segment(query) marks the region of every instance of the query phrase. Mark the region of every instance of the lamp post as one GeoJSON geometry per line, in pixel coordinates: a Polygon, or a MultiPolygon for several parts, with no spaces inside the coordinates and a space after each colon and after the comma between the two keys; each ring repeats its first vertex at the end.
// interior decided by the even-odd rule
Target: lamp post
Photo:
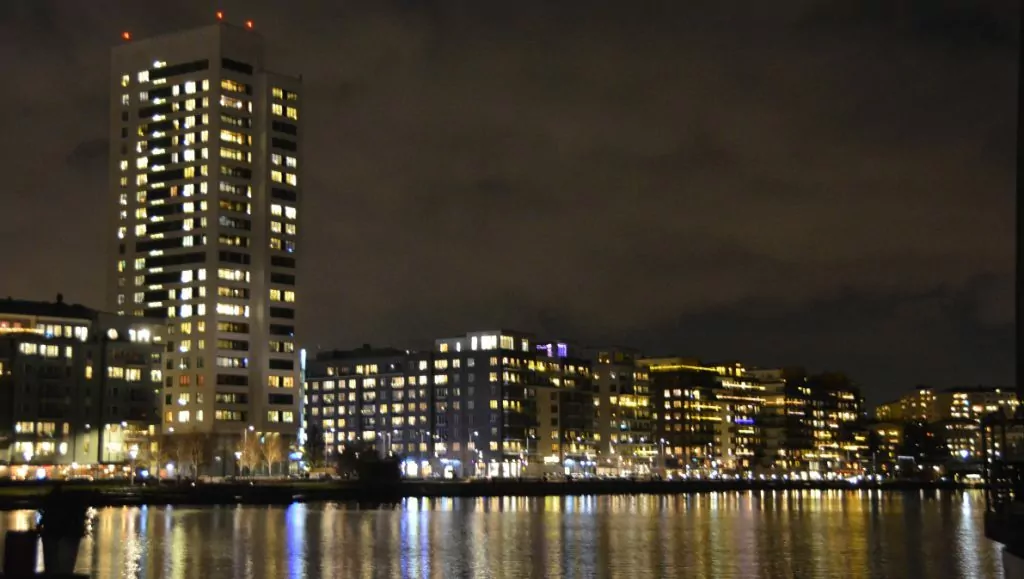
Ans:
{"type": "MultiPolygon", "coordinates": [[[[242,454],[247,453],[248,451],[248,445],[247,443],[248,433],[254,431],[254,425],[249,425],[243,432],[243,441],[242,454]]],[[[240,465],[241,467],[241,458],[239,458],[240,465]]],[[[252,472],[250,467],[250,477],[252,472]]]]}
{"type": "Polygon", "coordinates": [[[472,446],[471,452],[472,462],[472,474],[475,478],[476,474],[477,476],[479,451],[477,447],[477,442],[476,438],[480,435],[478,431],[473,431],[470,439],[472,446]]]}
{"type": "Polygon", "coordinates": [[[524,468],[527,472],[527,475],[529,470],[530,456],[530,439],[534,437],[528,431],[525,438],[525,463],[524,468]]]}
{"type": "Polygon", "coordinates": [[[129,455],[131,459],[130,484],[134,485],[135,474],[136,470],[136,461],[138,454],[139,450],[138,445],[132,445],[129,451],[129,455]]]}
{"type": "Polygon", "coordinates": [[[666,441],[664,438],[660,438],[659,441],[660,466],[661,468],[660,476],[665,477],[666,475],[665,471],[666,469],[666,460],[665,453],[664,449],[666,441]]]}

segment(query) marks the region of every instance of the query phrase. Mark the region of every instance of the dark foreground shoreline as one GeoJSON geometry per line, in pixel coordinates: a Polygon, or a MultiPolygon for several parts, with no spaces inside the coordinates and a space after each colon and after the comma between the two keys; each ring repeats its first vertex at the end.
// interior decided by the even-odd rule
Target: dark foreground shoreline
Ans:
{"type": "MultiPolygon", "coordinates": [[[[650,481],[608,480],[569,482],[516,481],[495,480],[491,481],[448,482],[406,481],[394,483],[260,481],[223,484],[166,484],[148,486],[93,483],[65,483],[67,491],[82,492],[84,500],[93,506],[174,505],[286,505],[295,502],[329,501],[373,505],[395,503],[405,498],[520,497],[602,495],[653,495],[722,492],[802,491],[809,490],[831,491],[872,490],[907,492],[978,489],[958,484],[906,481],[888,481],[881,483],[852,485],[846,482],[816,481],[650,481]]],[[[45,483],[0,484],[0,510],[36,509],[53,484],[45,483]]]]}

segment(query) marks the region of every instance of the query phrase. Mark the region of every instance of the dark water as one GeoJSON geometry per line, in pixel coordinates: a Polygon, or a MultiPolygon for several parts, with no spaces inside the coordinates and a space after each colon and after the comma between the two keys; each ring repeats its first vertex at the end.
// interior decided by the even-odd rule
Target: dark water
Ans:
{"type": "MultiPolygon", "coordinates": [[[[125,577],[182,578],[397,577],[578,577],[853,578],[1001,578],[998,547],[983,538],[982,497],[977,493],[925,494],[887,494],[863,492],[804,492],[800,493],[728,493],[682,496],[406,500],[396,508],[371,510],[336,504],[297,504],[286,507],[164,508],[114,508],[99,511],[93,536],[83,543],[78,570],[103,578],[125,577]]],[[[3,514],[0,527],[28,528],[31,512],[3,514]]]]}

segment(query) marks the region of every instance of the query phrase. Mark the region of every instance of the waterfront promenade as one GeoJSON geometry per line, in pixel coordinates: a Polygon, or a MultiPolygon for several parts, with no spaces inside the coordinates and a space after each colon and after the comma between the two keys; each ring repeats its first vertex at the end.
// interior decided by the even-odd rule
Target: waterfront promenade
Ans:
{"type": "MultiPolygon", "coordinates": [[[[749,480],[715,481],[665,481],[593,480],[566,482],[527,481],[494,479],[463,481],[405,481],[394,483],[362,483],[357,481],[247,481],[224,483],[171,483],[130,485],[106,482],[79,482],[63,483],[68,491],[84,493],[92,506],[175,505],[289,504],[295,502],[338,501],[377,504],[394,502],[411,497],[437,498],[523,496],[616,495],[645,494],[656,495],[719,492],[826,490],[934,491],[979,488],[951,483],[900,481],[852,484],[845,481],[771,481],[749,480]]],[[[36,508],[54,483],[42,482],[0,484],[0,510],[36,508]]]]}

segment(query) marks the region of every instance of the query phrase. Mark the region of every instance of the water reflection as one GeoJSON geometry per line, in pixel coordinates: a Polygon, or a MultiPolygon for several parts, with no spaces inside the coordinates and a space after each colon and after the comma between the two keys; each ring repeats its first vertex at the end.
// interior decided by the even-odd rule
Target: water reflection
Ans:
{"type": "MultiPolygon", "coordinates": [[[[805,578],[936,577],[999,578],[997,547],[982,537],[982,497],[973,493],[897,494],[816,491],[800,492],[709,493],[704,495],[453,499],[408,499],[395,508],[367,509],[341,504],[297,504],[286,507],[162,508],[112,508],[99,511],[94,535],[83,542],[78,570],[103,578],[155,578],[218,577],[245,578],[386,577],[405,578],[489,577],[502,578],[541,577],[682,577],[805,578]]],[[[26,511],[0,515],[0,530],[31,528],[34,514],[26,511]]]]}

